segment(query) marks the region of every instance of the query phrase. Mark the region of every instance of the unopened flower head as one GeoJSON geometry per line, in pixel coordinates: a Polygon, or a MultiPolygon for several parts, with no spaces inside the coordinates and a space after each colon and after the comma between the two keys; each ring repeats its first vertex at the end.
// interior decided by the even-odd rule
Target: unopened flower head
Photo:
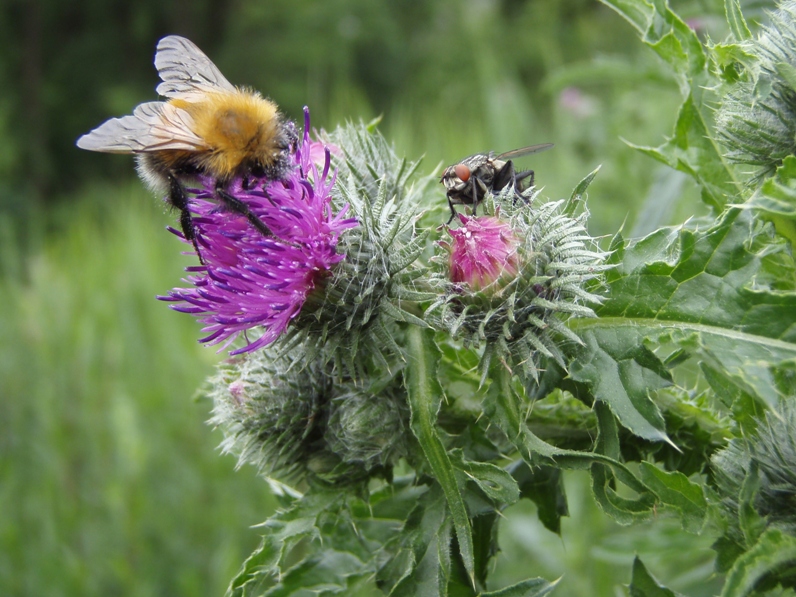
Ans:
{"type": "Polygon", "coordinates": [[[406,399],[402,387],[395,388],[389,387],[374,393],[350,384],[337,388],[336,395],[330,406],[330,416],[324,437],[330,449],[346,463],[358,466],[367,471],[388,465],[407,453],[407,440],[410,435],[408,424],[409,416],[406,399]]]}
{"type": "Polygon", "coordinates": [[[433,178],[415,180],[414,174],[417,164],[401,159],[379,133],[365,125],[346,125],[323,137],[330,144],[340,150],[332,156],[338,169],[338,179],[332,191],[333,204],[341,209],[345,205],[360,225],[340,237],[338,252],[346,255],[325,280],[322,291],[310,296],[288,332],[287,341],[302,341],[314,353],[332,358],[353,377],[360,378],[366,363],[375,363],[380,370],[392,370],[401,352],[396,342],[397,322],[424,325],[418,303],[434,296],[423,292],[425,270],[418,259],[426,246],[425,235],[417,233],[415,228],[433,178]]]}
{"type": "Polygon", "coordinates": [[[238,456],[238,465],[253,464],[264,476],[291,484],[309,479],[336,484],[355,483],[380,474],[408,453],[408,413],[400,382],[379,386],[378,394],[347,379],[330,375],[331,369],[322,357],[306,363],[306,349],[301,347],[291,351],[279,351],[267,347],[222,365],[217,375],[207,382],[205,392],[214,402],[212,424],[221,428],[225,437],[221,449],[238,456]]]}
{"type": "Polygon", "coordinates": [[[765,417],[758,418],[756,433],[730,441],[727,447],[715,453],[711,459],[715,485],[722,500],[722,505],[728,515],[729,526],[727,534],[742,545],[750,537],[743,532],[743,523],[748,516],[744,511],[745,501],[749,502],[760,516],[764,517],[765,524],[779,528],[791,534],[796,533],[796,396],[789,395],[781,400],[776,411],[766,412],[765,417]],[[749,488],[755,488],[755,495],[745,495],[749,488]]]}
{"type": "Polygon", "coordinates": [[[464,340],[465,344],[484,348],[481,364],[483,376],[494,356],[510,367],[518,367],[527,379],[537,379],[539,355],[555,359],[563,365],[560,341],[579,342],[579,338],[562,323],[570,316],[595,316],[585,302],[599,302],[600,298],[588,291],[587,284],[604,270],[605,254],[598,250],[583,226],[584,214],[577,218],[569,214],[571,202],[539,202],[533,190],[526,191],[522,198],[516,197],[514,189],[506,189],[500,195],[488,197],[479,207],[483,215],[475,217],[459,216],[460,226],[450,231],[452,241],[439,243],[444,252],[434,258],[440,267],[437,273],[444,294],[429,308],[427,315],[439,327],[464,340]]]}
{"type": "Polygon", "coordinates": [[[796,154],[796,93],[790,73],[796,66],[796,1],[788,0],[781,3],[778,9],[771,13],[770,24],[763,29],[758,38],[744,42],[744,50],[749,58],[757,58],[756,62],[749,60],[745,71],[740,73],[740,79],[731,84],[716,115],[716,128],[718,136],[729,150],[727,157],[735,162],[755,167],[752,180],[760,180],[773,174],[785,157],[796,154]]]}
{"type": "Polygon", "coordinates": [[[448,230],[453,239],[448,246],[450,251],[449,265],[450,269],[450,279],[454,284],[465,283],[473,291],[482,290],[486,291],[498,289],[501,282],[514,278],[518,274],[519,262],[517,250],[520,243],[509,222],[493,216],[468,217],[460,214],[461,227],[448,230]]]}
{"type": "MultiPolygon", "coordinates": [[[[204,325],[202,343],[227,345],[253,328],[262,329],[260,335],[232,353],[249,352],[269,344],[282,334],[301,310],[310,295],[329,277],[334,266],[346,257],[337,250],[340,234],[357,225],[356,219],[346,218],[346,205],[334,214],[331,203],[331,190],[335,182],[335,174],[330,171],[330,153],[328,147],[323,153],[323,163],[318,164],[320,144],[311,140],[309,132],[309,113],[305,110],[305,125],[303,137],[292,155],[292,169],[281,179],[233,180],[226,189],[234,198],[244,204],[274,235],[266,236],[254,227],[245,216],[221,208],[214,199],[216,191],[214,179],[201,179],[203,185],[188,202],[204,265],[188,269],[191,288],[177,288],[161,299],[174,302],[173,309],[196,315],[204,325]]],[[[180,232],[172,231],[185,240],[180,232]]]]}

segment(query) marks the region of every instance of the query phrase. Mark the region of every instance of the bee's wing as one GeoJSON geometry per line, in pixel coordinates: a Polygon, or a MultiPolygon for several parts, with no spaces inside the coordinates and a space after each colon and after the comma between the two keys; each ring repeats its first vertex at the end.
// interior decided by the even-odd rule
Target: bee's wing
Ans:
{"type": "Polygon", "coordinates": [[[496,158],[502,160],[523,156],[548,150],[554,146],[550,143],[545,143],[526,147],[513,150],[497,155],[496,158]]]}
{"type": "Polygon", "coordinates": [[[193,131],[193,120],[186,111],[164,102],[149,102],[137,106],[132,115],[111,119],[77,140],[77,147],[88,150],[109,153],[141,153],[165,150],[184,150],[195,151],[206,148],[206,144],[193,131]]]}
{"type": "Polygon", "coordinates": [[[222,91],[231,92],[236,91],[235,87],[229,82],[207,56],[194,44],[186,38],[172,35],[165,37],[158,42],[155,58],[155,65],[163,82],[157,86],[157,93],[166,97],[183,99],[192,103],[202,98],[205,94],[222,91]]]}

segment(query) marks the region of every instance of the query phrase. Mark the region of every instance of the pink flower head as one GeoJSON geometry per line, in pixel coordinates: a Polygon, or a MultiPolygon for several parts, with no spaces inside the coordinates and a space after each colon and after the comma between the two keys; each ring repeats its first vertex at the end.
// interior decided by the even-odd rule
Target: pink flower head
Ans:
{"type": "Polygon", "coordinates": [[[469,217],[459,214],[462,226],[456,229],[448,229],[453,239],[449,246],[450,254],[450,280],[455,283],[467,283],[472,291],[485,289],[504,277],[513,277],[517,275],[519,268],[517,249],[520,242],[514,233],[509,222],[493,216],[483,216],[469,217]]]}
{"type": "MultiPolygon", "coordinates": [[[[274,234],[266,237],[243,216],[222,208],[215,199],[215,179],[207,178],[188,202],[204,265],[186,268],[192,288],[176,288],[160,299],[173,302],[172,309],[196,315],[208,334],[199,341],[209,344],[224,343],[224,348],[242,333],[256,327],[263,328],[264,334],[231,354],[253,351],[269,344],[282,334],[301,309],[308,296],[345,256],[336,252],[339,234],[357,225],[356,219],[344,219],[347,206],[333,214],[330,194],[337,173],[330,174],[330,153],[326,148],[322,164],[317,163],[319,143],[311,141],[309,134],[309,111],[305,108],[304,136],[290,156],[292,162],[289,172],[280,179],[260,178],[244,187],[242,179],[233,180],[227,188],[228,192],[247,206],[274,234]]],[[[180,231],[170,229],[174,234],[187,242],[180,231]]]]}

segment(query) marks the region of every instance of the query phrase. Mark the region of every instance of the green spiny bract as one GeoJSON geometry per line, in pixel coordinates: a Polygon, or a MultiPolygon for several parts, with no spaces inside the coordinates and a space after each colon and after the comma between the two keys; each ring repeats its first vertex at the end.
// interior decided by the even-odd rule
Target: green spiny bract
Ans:
{"type": "Polygon", "coordinates": [[[510,279],[501,278],[499,286],[475,291],[466,284],[451,282],[447,255],[438,254],[434,259],[440,266],[435,279],[444,292],[427,310],[427,316],[437,327],[463,339],[467,346],[484,347],[480,365],[483,380],[492,358],[498,358],[513,370],[535,381],[538,377],[538,357],[542,355],[555,360],[565,368],[561,342],[581,342],[563,323],[570,316],[595,317],[594,311],[583,303],[599,303],[601,299],[588,290],[587,285],[607,268],[603,263],[606,255],[597,248],[584,226],[586,213],[573,217],[568,214],[569,203],[564,201],[539,203],[533,190],[526,191],[522,199],[515,198],[513,189],[507,189],[498,196],[491,196],[483,204],[482,213],[489,213],[507,221],[519,242],[516,257],[518,273],[510,279]]]}
{"type": "Polygon", "coordinates": [[[742,79],[735,83],[724,98],[716,119],[717,136],[729,150],[727,157],[734,162],[755,167],[751,180],[761,180],[772,175],[785,157],[796,154],[796,2],[791,0],[781,4],[778,10],[772,13],[770,25],[763,30],[757,39],[745,43],[745,50],[757,59],[757,63],[749,65],[742,79]]]}
{"type": "Polygon", "coordinates": [[[740,530],[739,518],[743,516],[741,511],[745,503],[749,503],[761,517],[765,517],[767,525],[773,525],[791,534],[796,534],[796,397],[790,397],[782,401],[778,413],[769,412],[759,421],[756,436],[734,440],[724,449],[714,455],[712,462],[717,486],[722,497],[722,502],[730,517],[730,535],[741,541],[744,534],[740,530]]]}
{"type": "Polygon", "coordinates": [[[419,180],[416,186],[409,183],[417,166],[399,158],[380,134],[368,131],[364,125],[348,125],[329,134],[329,140],[343,155],[336,155],[337,181],[333,189],[333,200],[338,208],[348,205],[347,217],[355,216],[360,225],[340,237],[338,251],[347,255],[308,298],[285,338],[286,343],[302,342],[307,348],[310,359],[323,354],[334,360],[339,370],[358,378],[363,378],[363,363],[370,360],[381,369],[395,370],[395,357],[401,353],[394,339],[397,333],[395,322],[405,322],[424,326],[416,301],[430,300],[433,296],[423,291],[425,270],[417,261],[427,244],[425,233],[418,235],[415,228],[429,180],[419,180]]]}
{"type": "Polygon", "coordinates": [[[404,392],[397,388],[384,390],[376,394],[352,385],[346,389],[342,388],[336,395],[330,406],[330,416],[325,435],[325,439],[331,451],[340,457],[343,462],[360,466],[369,472],[377,467],[383,467],[395,461],[397,457],[407,453],[408,426],[409,415],[404,392]]]}
{"type": "Polygon", "coordinates": [[[225,436],[222,451],[238,455],[238,465],[252,464],[266,477],[293,484],[317,481],[339,485],[360,482],[375,474],[389,474],[390,467],[408,452],[408,414],[402,388],[390,380],[380,380],[378,388],[361,386],[352,381],[329,375],[331,365],[321,358],[310,364],[297,363],[295,359],[304,359],[306,353],[299,347],[289,353],[276,354],[275,350],[268,348],[253,352],[245,358],[228,362],[221,366],[219,373],[208,381],[205,392],[214,402],[212,424],[221,428],[225,436]]]}
{"type": "Polygon", "coordinates": [[[215,403],[210,423],[221,428],[225,436],[221,448],[226,453],[238,455],[238,465],[253,464],[263,476],[289,481],[300,478],[306,473],[310,460],[323,449],[323,419],[326,406],[332,398],[333,382],[318,364],[307,365],[299,372],[289,355],[276,356],[271,349],[265,348],[252,353],[245,358],[232,360],[221,365],[218,373],[207,381],[205,393],[215,403]]]}

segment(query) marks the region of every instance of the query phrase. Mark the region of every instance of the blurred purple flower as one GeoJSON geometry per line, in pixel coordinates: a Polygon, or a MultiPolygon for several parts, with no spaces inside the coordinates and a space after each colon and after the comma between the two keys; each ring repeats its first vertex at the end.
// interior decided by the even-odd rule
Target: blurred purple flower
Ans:
{"type": "MultiPolygon", "coordinates": [[[[305,108],[304,136],[291,156],[293,163],[289,173],[279,180],[260,179],[244,188],[242,179],[235,179],[227,188],[230,193],[245,204],[274,234],[267,238],[240,215],[220,208],[215,198],[215,180],[210,178],[199,180],[203,184],[189,203],[204,265],[186,268],[192,288],[176,288],[159,299],[173,302],[172,309],[196,315],[208,334],[199,341],[208,344],[224,343],[222,349],[252,328],[262,327],[265,333],[230,354],[249,352],[270,344],[283,333],[291,321],[300,311],[308,296],[337,263],[346,257],[336,251],[339,234],[358,225],[356,220],[344,218],[347,206],[335,214],[332,210],[330,191],[335,182],[336,172],[330,175],[330,152],[322,143],[311,141],[309,134],[309,111],[305,108]]],[[[186,242],[181,232],[171,228],[173,233],[186,242]]]]}
{"type": "MultiPolygon", "coordinates": [[[[459,214],[462,226],[456,229],[448,229],[453,238],[450,244],[446,243],[450,252],[450,280],[455,283],[467,283],[472,291],[486,289],[502,278],[514,277],[518,274],[519,264],[517,251],[519,240],[514,233],[509,222],[492,216],[469,217],[459,214]]],[[[491,287],[496,290],[500,285],[491,287]]]]}
{"type": "Polygon", "coordinates": [[[596,112],[597,107],[594,99],[583,92],[580,88],[574,86],[570,86],[561,90],[558,100],[559,105],[565,110],[571,113],[578,118],[585,118],[592,115],[596,112]]]}

